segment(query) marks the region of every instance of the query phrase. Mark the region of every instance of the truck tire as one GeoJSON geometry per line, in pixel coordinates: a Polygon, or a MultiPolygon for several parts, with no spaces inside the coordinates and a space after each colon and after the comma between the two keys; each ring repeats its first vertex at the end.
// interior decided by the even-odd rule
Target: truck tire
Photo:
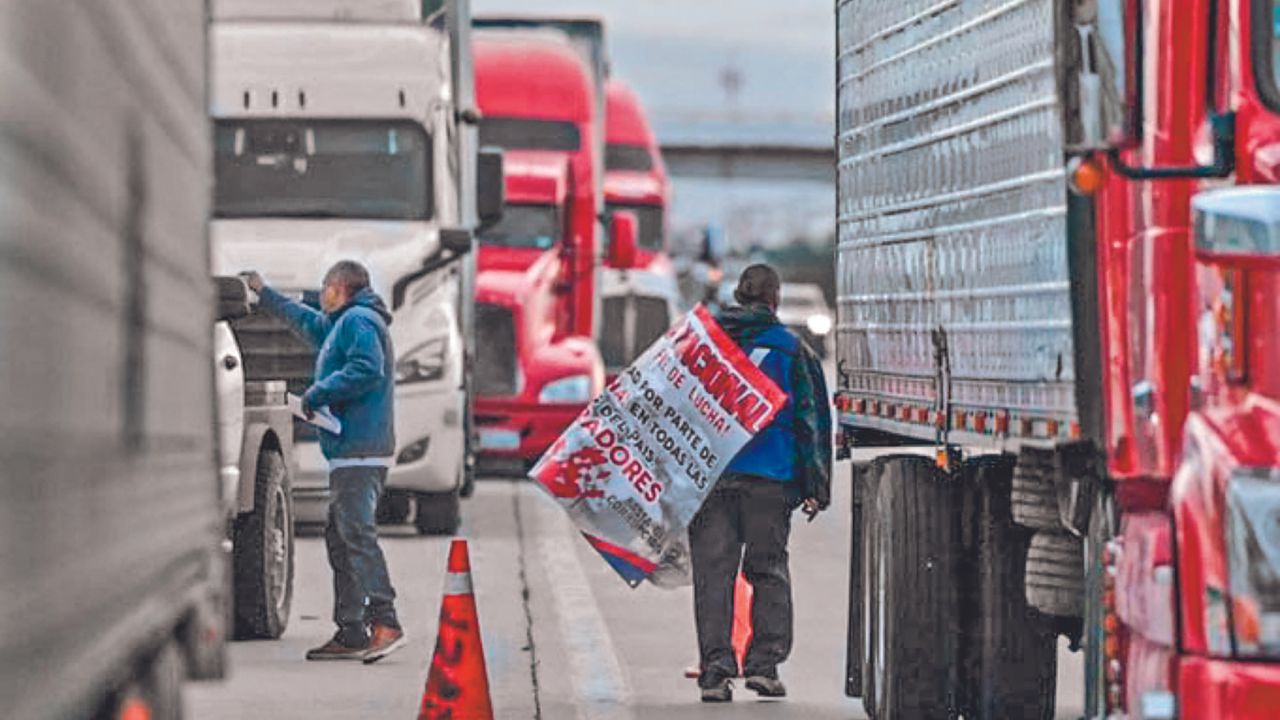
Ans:
{"type": "Polygon", "coordinates": [[[1083,560],[1081,540],[1065,532],[1040,530],[1032,537],[1026,563],[1026,596],[1029,603],[1044,614],[1065,617],[1080,617],[1083,610],[1083,560]]]}
{"type": "Polygon", "coordinates": [[[170,640],[162,646],[150,663],[143,683],[144,691],[151,709],[150,720],[180,720],[184,715],[182,692],[182,684],[186,675],[182,651],[176,640],[170,640]]]}
{"type": "Polygon", "coordinates": [[[1036,530],[1062,530],[1058,507],[1058,499],[1054,483],[1055,467],[1053,452],[1036,448],[1024,448],[1019,455],[1013,473],[1011,498],[1013,520],[1022,526],[1036,530]]]}
{"type": "Polygon", "coordinates": [[[415,527],[420,535],[451,535],[457,532],[460,521],[460,503],[459,488],[441,493],[416,493],[416,502],[415,527]]]}
{"type": "Polygon", "coordinates": [[[379,499],[376,515],[377,524],[390,525],[400,525],[406,523],[410,514],[413,497],[409,491],[395,489],[385,489],[379,499]]]}
{"type": "Polygon", "coordinates": [[[253,511],[239,514],[234,523],[234,555],[233,566],[235,634],[236,639],[278,639],[286,628],[291,604],[294,572],[293,510],[287,464],[281,452],[273,448],[263,448],[258,456],[253,511]]]}
{"type": "Polygon", "coordinates": [[[1016,718],[1023,720],[1053,720],[1055,705],[1057,658],[1056,634],[1046,618],[1027,604],[1024,582],[1027,555],[1033,532],[1013,522],[1010,497],[1013,463],[1010,456],[982,458],[971,463],[966,473],[972,480],[975,523],[974,542],[975,573],[967,573],[977,585],[966,608],[967,647],[965,667],[969,670],[966,717],[984,720],[1016,718]]]}
{"type": "Polygon", "coordinates": [[[871,472],[875,477],[873,550],[873,593],[870,598],[873,630],[871,660],[872,691],[868,711],[877,720],[947,719],[960,716],[960,695],[957,574],[959,519],[956,486],[930,459],[917,456],[898,456],[876,461],[871,472]]]}

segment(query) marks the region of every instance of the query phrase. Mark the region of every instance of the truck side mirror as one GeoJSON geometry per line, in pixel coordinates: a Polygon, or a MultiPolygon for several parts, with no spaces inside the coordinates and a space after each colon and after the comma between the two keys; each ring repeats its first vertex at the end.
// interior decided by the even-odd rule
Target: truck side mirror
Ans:
{"type": "Polygon", "coordinates": [[[482,147],[477,153],[477,211],[479,222],[478,230],[488,229],[501,220],[505,203],[504,155],[501,149],[494,147],[482,147]]]}
{"type": "Polygon", "coordinates": [[[249,288],[243,279],[237,276],[216,276],[214,280],[218,300],[216,319],[220,321],[228,321],[238,319],[249,315],[251,311],[249,300],[249,288]]]}
{"type": "Polygon", "coordinates": [[[473,233],[467,228],[442,228],[439,235],[441,248],[451,251],[456,257],[471,252],[473,245],[473,233]]]}
{"type": "Polygon", "coordinates": [[[637,260],[637,236],[638,222],[635,214],[630,211],[617,210],[610,215],[610,244],[608,256],[608,266],[617,269],[629,269],[635,267],[637,260]]]}
{"type": "Polygon", "coordinates": [[[1140,11],[1140,0],[1099,0],[1091,6],[1081,5],[1076,19],[1075,32],[1077,41],[1076,120],[1070,143],[1080,149],[1129,148],[1140,142],[1142,118],[1141,76],[1140,11]]]}

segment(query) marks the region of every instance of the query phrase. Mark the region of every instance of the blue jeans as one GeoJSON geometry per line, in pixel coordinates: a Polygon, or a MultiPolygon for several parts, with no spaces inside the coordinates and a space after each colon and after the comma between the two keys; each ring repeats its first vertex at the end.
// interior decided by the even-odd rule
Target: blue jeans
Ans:
{"type": "Polygon", "coordinates": [[[391,584],[384,556],[378,544],[375,514],[378,501],[388,470],[378,467],[350,467],[334,469],[330,474],[331,497],[325,536],[327,552],[334,579],[334,621],[339,629],[339,642],[350,647],[362,647],[368,644],[370,622],[399,627],[394,607],[395,592],[391,584]]]}

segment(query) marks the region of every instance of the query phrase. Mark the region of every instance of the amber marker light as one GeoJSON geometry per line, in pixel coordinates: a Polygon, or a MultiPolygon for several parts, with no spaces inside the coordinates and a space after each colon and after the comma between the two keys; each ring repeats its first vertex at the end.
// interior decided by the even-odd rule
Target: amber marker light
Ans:
{"type": "Polygon", "coordinates": [[[1092,196],[1101,190],[1105,180],[1105,172],[1101,164],[1091,156],[1071,158],[1067,166],[1068,176],[1071,189],[1076,193],[1083,196],[1092,196]]]}

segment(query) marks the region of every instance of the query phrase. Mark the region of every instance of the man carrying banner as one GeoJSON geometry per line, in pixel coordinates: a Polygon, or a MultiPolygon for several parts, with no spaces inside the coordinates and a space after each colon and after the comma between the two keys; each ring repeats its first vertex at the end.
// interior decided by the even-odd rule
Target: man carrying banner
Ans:
{"type": "Polygon", "coordinates": [[[776,667],[788,657],[792,644],[793,617],[787,545],[792,511],[800,506],[810,520],[829,505],[832,439],[826,387],[821,365],[814,352],[778,321],[775,314],[780,300],[780,277],[771,267],[757,263],[744,270],[734,294],[739,305],[726,308],[715,319],[752,360],[788,397],[780,412],[731,461],[689,527],[701,674],[698,680],[704,702],[726,702],[732,700],[731,678],[739,674],[732,647],[733,589],[739,566],[754,589],[752,613],[753,639],[746,654],[743,671],[747,687],[763,697],[785,697],[786,691],[776,667]]]}

